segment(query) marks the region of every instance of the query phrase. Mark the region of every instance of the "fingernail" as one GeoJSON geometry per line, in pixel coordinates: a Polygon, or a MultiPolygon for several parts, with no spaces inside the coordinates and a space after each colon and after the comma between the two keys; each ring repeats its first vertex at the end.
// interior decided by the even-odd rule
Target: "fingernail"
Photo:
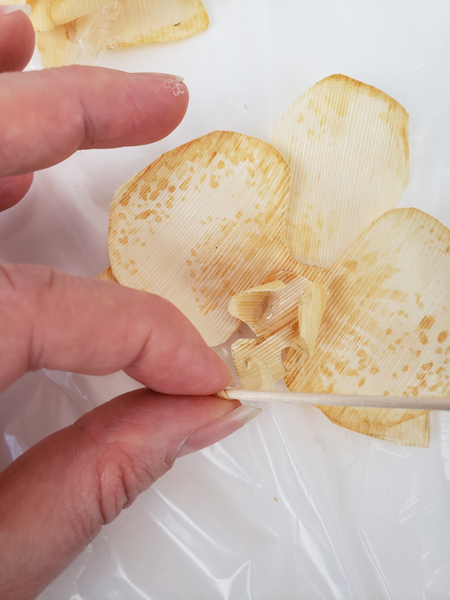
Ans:
{"type": "Polygon", "coordinates": [[[190,454],[209,446],[221,440],[230,435],[242,427],[258,415],[262,410],[255,407],[243,405],[236,409],[209,423],[198,430],[186,439],[176,455],[177,458],[190,454]]]}
{"type": "Polygon", "coordinates": [[[4,5],[0,6],[0,16],[2,15],[6,15],[17,11],[21,11],[28,15],[28,16],[31,15],[31,5],[27,4],[16,4],[14,5],[4,5]]]}

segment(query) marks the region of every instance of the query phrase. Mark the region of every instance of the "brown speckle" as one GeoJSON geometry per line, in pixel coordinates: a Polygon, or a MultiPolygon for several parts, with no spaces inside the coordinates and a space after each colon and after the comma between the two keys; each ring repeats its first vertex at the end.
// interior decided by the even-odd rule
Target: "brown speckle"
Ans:
{"type": "Polygon", "coordinates": [[[431,316],[425,316],[422,320],[419,325],[419,328],[426,330],[429,330],[433,325],[435,321],[435,318],[431,316]]]}
{"type": "Polygon", "coordinates": [[[420,342],[424,345],[426,345],[428,342],[428,338],[424,332],[422,330],[419,335],[420,342]]]}
{"type": "Polygon", "coordinates": [[[422,369],[426,371],[431,369],[433,366],[433,362],[430,362],[422,365],[422,369]]]}
{"type": "Polygon", "coordinates": [[[448,336],[448,332],[446,331],[442,331],[438,336],[437,340],[439,343],[443,343],[447,338],[448,336]]]}

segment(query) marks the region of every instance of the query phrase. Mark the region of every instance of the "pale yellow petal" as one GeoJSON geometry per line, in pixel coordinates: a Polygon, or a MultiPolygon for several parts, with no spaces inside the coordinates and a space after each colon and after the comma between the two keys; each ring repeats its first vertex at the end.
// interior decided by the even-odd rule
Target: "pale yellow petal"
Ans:
{"type": "Polygon", "coordinates": [[[209,24],[208,14],[201,0],[157,0],[121,0],[121,10],[118,20],[111,26],[111,40],[107,47],[114,49],[142,44],[174,41],[197,34],[205,30],[209,24]]]}
{"type": "Polygon", "coordinates": [[[312,265],[331,267],[346,249],[379,215],[396,206],[408,182],[409,159],[408,152],[408,114],[397,102],[376,88],[342,75],[333,75],[314,85],[294,103],[281,120],[273,136],[272,142],[290,164],[292,171],[292,192],[288,211],[287,238],[288,247],[297,260],[312,265]]]}
{"type": "Polygon", "coordinates": [[[54,22],[58,25],[66,24],[88,14],[92,13],[112,3],[111,0],[53,0],[51,11],[51,16],[54,22]]]}
{"type": "Polygon", "coordinates": [[[34,28],[36,32],[44,32],[53,30],[55,27],[55,23],[51,17],[51,8],[54,0],[27,0],[32,9],[30,17],[34,28]]]}
{"type": "Polygon", "coordinates": [[[61,25],[50,31],[38,33],[36,35],[36,46],[39,52],[44,68],[56,67],[63,66],[68,64],[68,59],[72,46],[72,42],[70,38],[68,25],[61,25]]]}

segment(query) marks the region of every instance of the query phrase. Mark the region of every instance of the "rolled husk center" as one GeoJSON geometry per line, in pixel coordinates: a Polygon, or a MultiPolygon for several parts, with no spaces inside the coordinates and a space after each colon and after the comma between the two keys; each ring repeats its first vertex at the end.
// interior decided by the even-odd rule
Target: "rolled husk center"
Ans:
{"type": "Polygon", "coordinates": [[[239,339],[232,346],[232,353],[234,365],[242,388],[260,390],[272,390],[275,382],[287,375],[287,370],[281,358],[282,351],[291,345],[296,346],[298,341],[298,332],[293,330],[290,324],[265,338],[251,339],[239,339]]]}

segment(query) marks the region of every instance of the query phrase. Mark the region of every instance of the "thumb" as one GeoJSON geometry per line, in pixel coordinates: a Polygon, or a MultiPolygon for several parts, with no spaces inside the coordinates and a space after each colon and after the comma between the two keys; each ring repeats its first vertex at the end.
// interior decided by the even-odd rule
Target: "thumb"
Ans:
{"type": "Polygon", "coordinates": [[[85,415],[74,424],[48,437],[21,456],[0,475],[0,597],[12,600],[28,600],[36,597],[98,534],[103,524],[109,523],[143,491],[171,467],[176,457],[195,451],[219,440],[236,430],[259,413],[259,409],[241,406],[239,402],[209,397],[165,396],[143,388],[120,396],[85,415]]]}

